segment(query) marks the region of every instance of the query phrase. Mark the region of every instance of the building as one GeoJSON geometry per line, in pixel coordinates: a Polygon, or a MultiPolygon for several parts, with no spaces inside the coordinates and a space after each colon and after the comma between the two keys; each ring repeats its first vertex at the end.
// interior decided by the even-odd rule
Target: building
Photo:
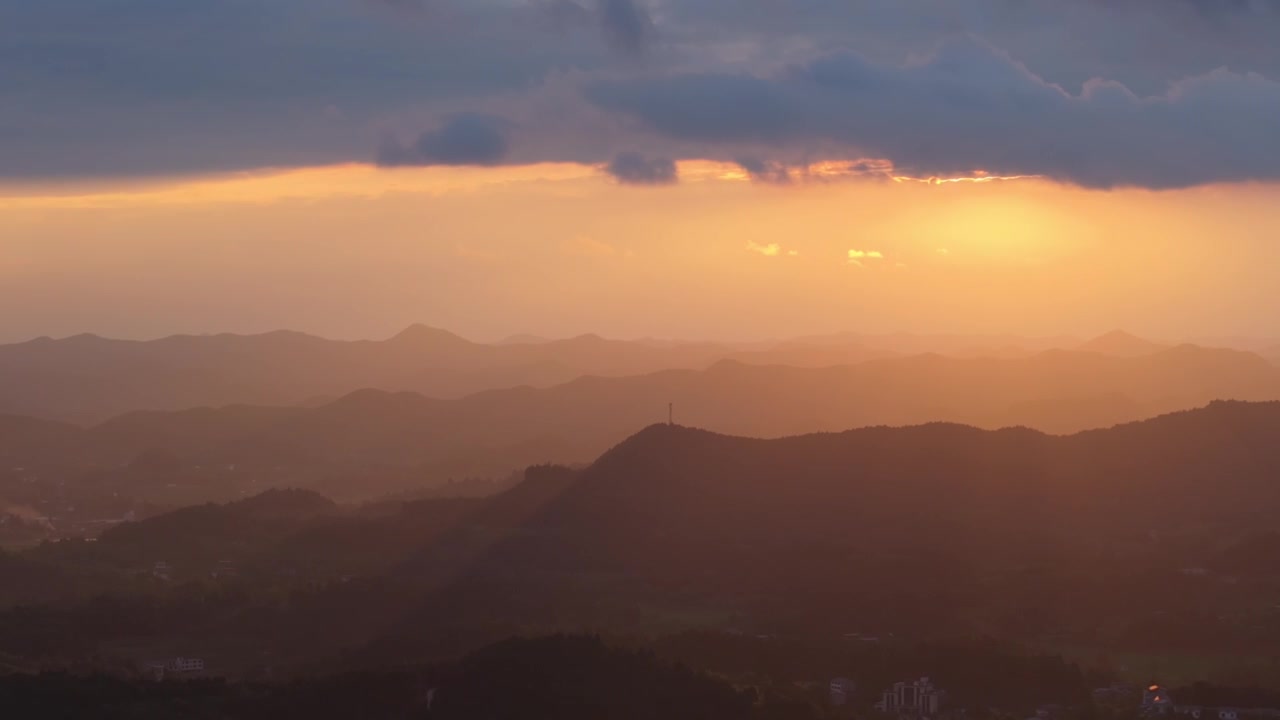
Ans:
{"type": "Polygon", "coordinates": [[[841,677],[830,680],[828,702],[833,706],[840,707],[846,705],[853,699],[856,688],[855,682],[847,678],[841,677]]]}
{"type": "Polygon", "coordinates": [[[203,672],[205,669],[205,663],[203,659],[177,657],[166,661],[165,666],[166,671],[172,673],[186,673],[203,672]]]}
{"type": "Polygon", "coordinates": [[[1267,718],[1280,718],[1280,709],[1268,708],[1213,707],[1194,705],[1176,705],[1174,711],[1177,716],[1186,720],[1261,720],[1267,718]]]}
{"type": "Polygon", "coordinates": [[[937,688],[927,676],[916,680],[895,683],[884,691],[881,700],[875,707],[882,712],[902,718],[928,718],[936,716],[941,710],[945,699],[945,693],[937,688]]]}
{"type": "Polygon", "coordinates": [[[156,681],[164,680],[167,676],[195,674],[205,672],[206,666],[204,659],[194,658],[175,657],[167,660],[160,660],[147,663],[146,670],[156,681]]]}

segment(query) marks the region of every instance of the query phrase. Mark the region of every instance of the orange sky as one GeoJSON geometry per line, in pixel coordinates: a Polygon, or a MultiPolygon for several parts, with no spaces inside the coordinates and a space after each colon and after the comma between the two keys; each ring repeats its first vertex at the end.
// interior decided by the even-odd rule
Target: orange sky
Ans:
{"type": "Polygon", "coordinates": [[[287,327],[338,337],[381,337],[413,322],[426,322],[481,339],[521,332],[560,336],[592,331],[613,336],[757,338],[844,330],[1057,333],[1091,334],[1118,327],[1169,339],[1225,335],[1272,336],[1280,313],[1273,294],[1280,285],[1280,187],[1225,184],[1178,191],[1084,190],[1033,179],[939,185],[852,178],[818,179],[778,186],[750,183],[735,166],[686,161],[676,187],[619,187],[593,167],[567,164],[498,168],[379,169],[356,165],[161,181],[0,189],[0,304],[8,308],[0,342],[86,331],[131,338],[206,331],[254,332],[287,327]]]}

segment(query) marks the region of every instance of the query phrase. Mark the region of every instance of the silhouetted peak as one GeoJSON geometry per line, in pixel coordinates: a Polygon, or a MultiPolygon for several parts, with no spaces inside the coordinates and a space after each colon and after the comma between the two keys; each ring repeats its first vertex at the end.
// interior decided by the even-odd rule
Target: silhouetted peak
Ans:
{"type": "Polygon", "coordinates": [[[617,463],[629,464],[639,460],[679,456],[683,450],[712,438],[737,439],[700,429],[673,424],[659,423],[648,426],[631,436],[600,456],[594,466],[607,465],[617,463]]]}
{"type": "Polygon", "coordinates": [[[759,368],[763,366],[751,364],[735,358],[723,358],[713,363],[707,368],[707,372],[712,373],[729,373],[740,372],[759,368]]]}
{"type": "Polygon", "coordinates": [[[1168,347],[1165,345],[1142,338],[1122,330],[1113,330],[1086,342],[1078,347],[1080,351],[1119,355],[1131,355],[1152,354],[1168,347]]]}
{"type": "Polygon", "coordinates": [[[106,339],[98,335],[91,333],[82,333],[64,338],[60,342],[71,345],[86,345],[104,342],[106,339]]]}
{"type": "Polygon", "coordinates": [[[595,333],[586,333],[559,342],[565,345],[580,347],[595,347],[609,344],[613,342],[595,333]]]}
{"type": "Polygon", "coordinates": [[[230,504],[227,508],[259,515],[287,515],[310,514],[325,512],[335,509],[337,505],[330,499],[312,490],[285,488],[276,488],[230,504]]]}
{"type": "Polygon", "coordinates": [[[363,411],[418,406],[428,404],[429,399],[417,393],[405,391],[396,392],[370,388],[366,388],[352,392],[319,408],[330,411],[363,411]]]}
{"type": "Polygon", "coordinates": [[[390,342],[419,345],[470,345],[469,341],[449,331],[419,323],[410,326],[393,337],[390,342]]]}
{"type": "Polygon", "coordinates": [[[55,339],[47,335],[43,335],[23,342],[15,343],[16,346],[44,346],[56,342],[55,339]]]}

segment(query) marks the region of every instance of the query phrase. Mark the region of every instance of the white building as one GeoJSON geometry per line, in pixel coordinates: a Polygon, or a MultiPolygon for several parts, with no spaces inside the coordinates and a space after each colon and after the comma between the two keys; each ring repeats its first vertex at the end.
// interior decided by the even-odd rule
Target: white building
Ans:
{"type": "Polygon", "coordinates": [[[847,678],[842,677],[831,680],[829,686],[829,701],[832,706],[844,706],[853,699],[854,694],[856,687],[853,681],[847,678]]]}
{"type": "Polygon", "coordinates": [[[176,657],[165,662],[165,671],[173,673],[183,673],[202,672],[206,669],[204,659],[176,657]]]}
{"type": "Polygon", "coordinates": [[[163,680],[168,676],[203,672],[206,667],[205,660],[197,658],[176,657],[166,660],[158,660],[147,663],[146,670],[157,682],[163,680]]]}
{"type": "Polygon", "coordinates": [[[881,701],[876,706],[881,712],[902,717],[932,717],[940,711],[945,694],[934,685],[927,676],[916,680],[895,683],[883,692],[881,701]]]}

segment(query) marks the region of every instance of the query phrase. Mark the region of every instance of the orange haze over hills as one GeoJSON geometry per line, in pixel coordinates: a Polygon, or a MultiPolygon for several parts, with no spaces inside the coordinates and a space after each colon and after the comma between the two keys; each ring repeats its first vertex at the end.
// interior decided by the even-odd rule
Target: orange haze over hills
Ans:
{"type": "Polygon", "coordinates": [[[620,187],[593,166],[561,164],[496,168],[448,167],[385,169],[352,165],[181,178],[9,185],[0,201],[0,306],[24,308],[0,325],[0,341],[89,333],[140,339],[191,331],[267,332],[284,327],[344,339],[385,336],[423,317],[472,337],[500,339],[519,331],[564,338],[594,331],[615,337],[653,336],[719,340],[829,334],[852,326],[866,333],[1065,334],[1088,337],[1117,326],[1166,338],[1249,336],[1269,338],[1280,316],[1263,297],[1278,282],[1280,209],[1264,185],[1213,185],[1177,191],[1086,190],[1043,180],[937,185],[812,176],[783,186],[744,181],[721,163],[686,161],[676,187],[620,187]]]}
{"type": "MultiPolygon", "coordinates": [[[[883,373],[886,367],[919,377],[918,386],[934,385],[937,410],[953,414],[935,419],[908,409],[922,402],[909,383],[896,392],[901,406],[897,416],[887,413],[893,393],[860,421],[883,422],[965,419],[985,425],[1019,418],[995,412],[990,418],[975,414],[977,398],[953,404],[943,398],[965,389],[946,378],[944,368],[993,367],[999,363],[958,363],[913,356],[938,355],[953,359],[1034,361],[1009,367],[1058,364],[1057,372],[1081,374],[1096,360],[1086,355],[1055,360],[1047,351],[1068,351],[1134,359],[1174,351],[1168,358],[1209,358],[1187,379],[1190,386],[1206,382],[1226,389],[1238,373],[1213,378],[1214,363],[1266,366],[1253,355],[1155,343],[1118,331],[1084,342],[1069,337],[1029,338],[1010,335],[863,335],[849,333],[770,342],[736,343],[610,340],[591,334],[563,340],[528,339],[490,344],[474,342],[443,330],[416,324],[383,341],[337,341],[286,331],[254,336],[219,335],[177,336],[146,342],[107,339],[87,334],[59,340],[45,338],[0,347],[0,412],[93,424],[133,410],[175,410],[232,405],[317,406],[357,390],[411,391],[435,398],[459,398],[476,392],[522,386],[553,387],[586,376],[621,377],[674,369],[703,370],[724,359],[757,366],[781,366],[769,372],[779,376],[793,368],[823,368],[886,361],[863,366],[862,374],[883,373]]],[[[1073,397],[1080,409],[1110,396],[1111,402],[1136,401],[1133,413],[1156,401],[1155,411],[1175,410],[1219,397],[1180,388],[1171,380],[1164,393],[1132,389],[1122,380],[1075,397],[1072,385],[1012,390],[1022,403],[1058,403],[1073,397]]],[[[1089,421],[1056,422],[1047,416],[1031,418],[1030,423],[1050,430],[1087,428],[1089,421]]],[[[1006,392],[993,380],[973,377],[965,381],[996,398],[1006,392]]],[[[1265,399],[1269,396],[1255,387],[1235,390],[1228,398],[1265,399]]],[[[1142,384],[1141,375],[1127,381],[1142,384]]]]}

